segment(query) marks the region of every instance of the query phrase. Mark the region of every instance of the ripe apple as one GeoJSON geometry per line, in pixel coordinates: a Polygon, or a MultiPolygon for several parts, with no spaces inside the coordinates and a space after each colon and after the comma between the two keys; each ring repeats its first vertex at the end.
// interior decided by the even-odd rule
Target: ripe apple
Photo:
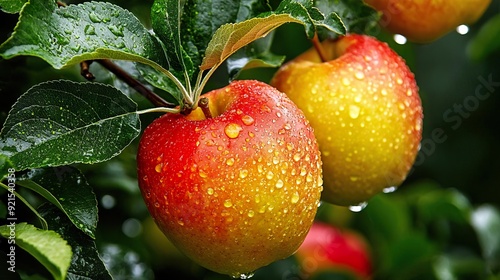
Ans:
{"type": "Polygon", "coordinates": [[[415,159],[421,138],[422,126],[422,109],[417,86],[413,75],[403,60],[385,44],[372,37],[352,34],[333,41],[323,41],[322,46],[330,60],[322,63],[315,49],[311,49],[281,67],[272,79],[271,84],[281,91],[286,93],[304,112],[314,129],[322,155],[324,180],[323,200],[340,205],[356,205],[364,202],[374,195],[387,188],[398,186],[406,177],[415,159]]]}
{"type": "Polygon", "coordinates": [[[300,246],[313,222],[322,189],[321,157],[312,129],[302,112],[282,93],[268,85],[257,81],[237,81],[224,88],[205,94],[213,117],[207,119],[199,107],[188,115],[167,114],[157,119],[146,128],[140,142],[137,159],[138,165],[139,186],[149,211],[164,234],[186,255],[201,265],[211,270],[236,277],[251,272],[276,260],[288,257],[300,246]]]}
{"type": "Polygon", "coordinates": [[[359,279],[366,279],[370,277],[372,270],[371,257],[368,244],[364,238],[356,232],[346,229],[341,229],[331,225],[319,222],[315,222],[312,227],[305,240],[298,250],[295,255],[301,267],[301,273],[305,276],[312,276],[322,271],[329,270],[342,270],[354,274],[359,279]]]}
{"type": "Polygon", "coordinates": [[[478,20],[490,4],[491,0],[462,0],[458,1],[448,0],[364,0],[367,4],[383,13],[383,17],[380,23],[391,32],[401,34],[408,38],[411,41],[424,43],[432,41],[444,35],[458,26],[464,24],[471,24],[478,20]]]}

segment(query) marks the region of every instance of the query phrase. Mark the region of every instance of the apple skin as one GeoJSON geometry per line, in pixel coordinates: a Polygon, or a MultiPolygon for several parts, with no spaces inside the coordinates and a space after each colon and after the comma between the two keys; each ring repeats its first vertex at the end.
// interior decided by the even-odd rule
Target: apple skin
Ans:
{"type": "Polygon", "coordinates": [[[343,229],[327,224],[320,222],[315,222],[311,228],[305,240],[296,253],[295,256],[302,268],[301,274],[312,276],[322,271],[329,270],[342,270],[355,275],[357,279],[368,279],[372,273],[372,263],[370,251],[368,243],[362,236],[355,232],[347,229],[343,229]]]}
{"type": "Polygon", "coordinates": [[[415,79],[404,60],[385,44],[370,36],[350,34],[335,41],[323,41],[322,46],[330,60],[322,63],[315,49],[309,50],[281,67],[272,79],[271,84],[281,91],[286,93],[304,112],[314,129],[322,155],[324,180],[323,201],[346,206],[359,205],[386,188],[400,185],[406,177],[416,157],[421,138],[423,113],[415,79]]]}
{"type": "Polygon", "coordinates": [[[448,0],[365,0],[366,3],[383,14],[380,24],[391,32],[403,35],[413,42],[426,43],[436,40],[457,27],[462,24],[471,24],[477,21],[481,16],[489,5],[492,0],[462,0],[458,1],[448,0]]]}
{"type": "Polygon", "coordinates": [[[282,93],[264,83],[255,81],[235,81],[226,87],[206,93],[213,118],[206,119],[199,107],[187,116],[176,114],[167,114],[157,119],[146,128],[140,142],[137,159],[138,167],[139,185],[149,212],[165,235],[186,255],[201,265],[216,272],[236,276],[251,272],[274,261],[288,257],[300,246],[313,222],[322,189],[321,158],[312,129],[302,112],[282,93]]]}

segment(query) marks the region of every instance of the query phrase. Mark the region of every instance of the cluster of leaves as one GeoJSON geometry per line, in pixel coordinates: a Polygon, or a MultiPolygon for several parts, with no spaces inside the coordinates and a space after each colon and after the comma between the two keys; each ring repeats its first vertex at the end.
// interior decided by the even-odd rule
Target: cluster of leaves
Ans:
{"type": "MultiPolygon", "coordinates": [[[[163,108],[169,112],[178,112],[195,107],[206,83],[217,68],[228,59],[229,70],[234,77],[243,69],[254,67],[279,66],[284,58],[269,53],[270,37],[261,39],[286,22],[302,24],[309,39],[319,32],[334,34],[345,34],[351,25],[356,27],[372,25],[377,15],[359,1],[317,1],[338,8],[324,13],[314,5],[313,1],[301,0],[283,0],[272,12],[268,1],[250,0],[235,1],[155,0],[151,12],[153,34],[130,12],[118,6],[104,2],[89,2],[67,6],[53,0],[0,0],[0,9],[7,13],[19,13],[19,21],[12,36],[0,46],[0,56],[5,59],[23,55],[39,57],[56,69],[62,68],[88,61],[107,59],[132,61],[145,80],[153,86],[170,94],[175,103],[171,108],[163,108]]],[[[93,279],[106,279],[111,277],[98,256],[94,240],[98,218],[96,196],[80,171],[68,165],[77,163],[92,164],[105,161],[116,156],[140,134],[141,125],[136,103],[116,88],[101,83],[82,83],[60,80],[35,85],[20,97],[10,111],[0,134],[0,178],[5,180],[1,187],[16,194],[17,199],[25,203],[39,219],[41,229],[25,223],[16,224],[16,244],[30,253],[45,266],[55,279],[86,277],[93,279]],[[12,169],[16,171],[16,184],[37,193],[48,203],[37,209],[6,183],[12,169]]],[[[10,228],[4,224],[0,229],[0,234],[8,239],[10,228]]]]}

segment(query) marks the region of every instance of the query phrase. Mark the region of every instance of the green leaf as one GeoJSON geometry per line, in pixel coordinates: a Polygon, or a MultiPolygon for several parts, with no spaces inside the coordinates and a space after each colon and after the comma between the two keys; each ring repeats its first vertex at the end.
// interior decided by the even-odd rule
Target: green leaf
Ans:
{"type": "Polygon", "coordinates": [[[454,221],[458,223],[467,224],[469,219],[472,208],[467,198],[460,192],[454,189],[438,189],[424,194],[417,200],[417,207],[420,215],[425,222],[433,221],[442,218],[454,221]]]}
{"type": "Polygon", "coordinates": [[[206,49],[212,37],[219,27],[224,24],[240,22],[254,17],[263,12],[270,11],[270,7],[263,0],[216,0],[212,1],[192,0],[187,2],[189,9],[185,10],[182,19],[182,43],[184,48],[195,65],[200,65],[205,54],[206,49]]]}
{"type": "Polygon", "coordinates": [[[71,262],[72,254],[71,248],[65,240],[57,233],[51,230],[44,230],[38,229],[32,225],[25,223],[20,223],[20,224],[0,226],[0,235],[10,240],[15,240],[15,244],[35,257],[41,264],[45,266],[55,279],[66,279],[67,272],[71,262]],[[9,239],[12,235],[14,229],[14,233],[15,239],[9,239]]]}
{"type": "Polygon", "coordinates": [[[219,65],[227,58],[246,45],[256,40],[265,36],[278,27],[286,23],[299,23],[304,25],[309,38],[313,37],[316,31],[316,27],[320,26],[341,34],[345,34],[345,28],[339,18],[336,19],[334,14],[324,17],[318,10],[311,6],[312,1],[308,1],[306,6],[293,0],[286,0],[282,2],[274,13],[266,13],[257,18],[253,18],[242,22],[222,25],[214,34],[207,47],[200,69],[205,70],[219,65]]]}
{"type": "MultiPolygon", "coordinates": [[[[339,15],[346,28],[347,32],[352,33],[369,33],[377,27],[377,24],[380,18],[380,14],[372,8],[367,5],[362,1],[356,0],[315,0],[315,5],[323,14],[329,14],[334,12],[339,15]]],[[[324,38],[331,37],[331,34],[322,34],[324,38]]]]}
{"type": "Polygon", "coordinates": [[[75,226],[94,239],[97,225],[98,217],[97,201],[92,189],[81,172],[76,168],[67,166],[67,167],[36,169],[31,170],[26,174],[17,178],[17,184],[30,189],[38,193],[60,209],[70,220],[75,226]]]}
{"type": "Polygon", "coordinates": [[[165,45],[165,49],[167,53],[168,65],[171,70],[184,71],[191,69],[193,67],[183,49],[181,43],[181,19],[183,12],[183,8],[186,0],[155,0],[151,9],[152,28],[165,45]],[[186,64],[190,65],[190,68],[186,68],[186,64]]]}
{"type": "Polygon", "coordinates": [[[182,104],[183,96],[180,90],[173,81],[161,72],[154,68],[148,65],[142,64],[137,64],[136,67],[139,72],[144,79],[153,86],[157,88],[161,89],[167,92],[176,100],[177,104],[182,104]]]}
{"type": "Polygon", "coordinates": [[[490,270],[498,272],[500,271],[500,240],[499,236],[500,228],[500,213],[498,209],[491,205],[483,205],[474,210],[471,216],[471,224],[477,234],[483,253],[483,255],[486,260],[490,270]]]}
{"type": "Polygon", "coordinates": [[[0,181],[7,177],[8,174],[11,173],[13,167],[12,163],[8,157],[2,154],[0,154],[0,181]]]}
{"type": "Polygon", "coordinates": [[[232,80],[237,78],[241,71],[248,69],[262,67],[279,67],[285,59],[285,56],[276,55],[270,52],[270,49],[274,37],[272,32],[269,35],[263,38],[259,39],[239,50],[235,54],[228,58],[226,62],[230,79],[232,80]]]}
{"type": "Polygon", "coordinates": [[[79,230],[75,228],[65,215],[57,209],[54,205],[44,204],[39,209],[42,214],[49,222],[49,228],[57,232],[66,240],[73,250],[73,256],[68,271],[67,279],[78,279],[82,280],[101,279],[112,279],[110,275],[99,256],[95,242],[88,236],[84,234],[79,230]]]}
{"type": "Polygon", "coordinates": [[[40,57],[57,69],[86,60],[103,59],[115,59],[130,60],[148,64],[158,68],[166,66],[166,62],[162,46],[158,40],[153,36],[147,30],[132,13],[113,4],[102,2],[86,2],[81,4],[58,8],[54,0],[31,0],[22,10],[19,21],[12,36],[0,46],[0,55],[6,59],[21,55],[27,55],[40,57]]]}
{"type": "Polygon", "coordinates": [[[0,150],[9,157],[17,170],[50,166],[57,166],[75,163],[94,163],[107,160],[119,154],[140,132],[140,121],[136,111],[136,105],[132,100],[116,89],[106,85],[94,83],[78,83],[67,81],[53,81],[40,84],[33,87],[20,97],[11,110],[0,134],[0,150]]]}
{"type": "Polygon", "coordinates": [[[500,37],[498,31],[500,28],[500,14],[493,17],[487,22],[483,25],[477,35],[471,41],[468,46],[467,50],[469,57],[475,61],[480,61],[484,60],[493,53],[500,51],[500,37]]]}
{"type": "Polygon", "coordinates": [[[2,12],[10,13],[12,14],[19,13],[24,5],[27,1],[28,0],[0,0],[0,10],[4,11],[2,12]]]}

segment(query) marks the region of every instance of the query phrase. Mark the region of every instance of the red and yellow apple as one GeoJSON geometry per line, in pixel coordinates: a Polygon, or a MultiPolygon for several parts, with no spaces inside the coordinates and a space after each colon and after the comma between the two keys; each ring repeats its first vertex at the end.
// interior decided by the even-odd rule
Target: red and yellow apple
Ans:
{"type": "Polygon", "coordinates": [[[324,182],[323,200],[338,205],[358,205],[386,188],[397,186],[404,180],[413,164],[418,151],[422,130],[422,108],[414,76],[405,63],[406,62],[385,44],[369,36],[357,35],[349,35],[334,41],[324,41],[321,46],[330,61],[322,62],[315,49],[309,50],[281,67],[272,79],[271,84],[281,91],[286,93],[304,112],[314,130],[322,154],[324,182]]]}
{"type": "Polygon", "coordinates": [[[302,112],[282,93],[268,85],[257,81],[237,81],[224,88],[212,91],[206,94],[212,117],[207,119],[199,107],[188,115],[167,114],[157,119],[146,128],[140,142],[137,159],[138,165],[139,186],[149,211],[164,234],[186,255],[204,267],[217,272],[234,276],[251,272],[274,261],[288,257],[300,246],[313,222],[322,189],[321,158],[312,129],[302,112]]]}
{"type": "Polygon", "coordinates": [[[464,24],[471,24],[477,21],[481,16],[489,5],[492,0],[462,0],[458,1],[448,0],[365,0],[366,3],[383,14],[380,24],[391,32],[403,35],[412,41],[424,43],[435,40],[454,29],[458,26],[464,24]]]}
{"type": "Polygon", "coordinates": [[[370,252],[368,244],[362,236],[352,230],[338,228],[328,224],[317,222],[313,224],[305,240],[298,250],[295,255],[301,267],[301,273],[308,276],[313,276],[323,271],[344,271],[354,275],[358,279],[368,279],[372,273],[372,265],[370,252]]]}

